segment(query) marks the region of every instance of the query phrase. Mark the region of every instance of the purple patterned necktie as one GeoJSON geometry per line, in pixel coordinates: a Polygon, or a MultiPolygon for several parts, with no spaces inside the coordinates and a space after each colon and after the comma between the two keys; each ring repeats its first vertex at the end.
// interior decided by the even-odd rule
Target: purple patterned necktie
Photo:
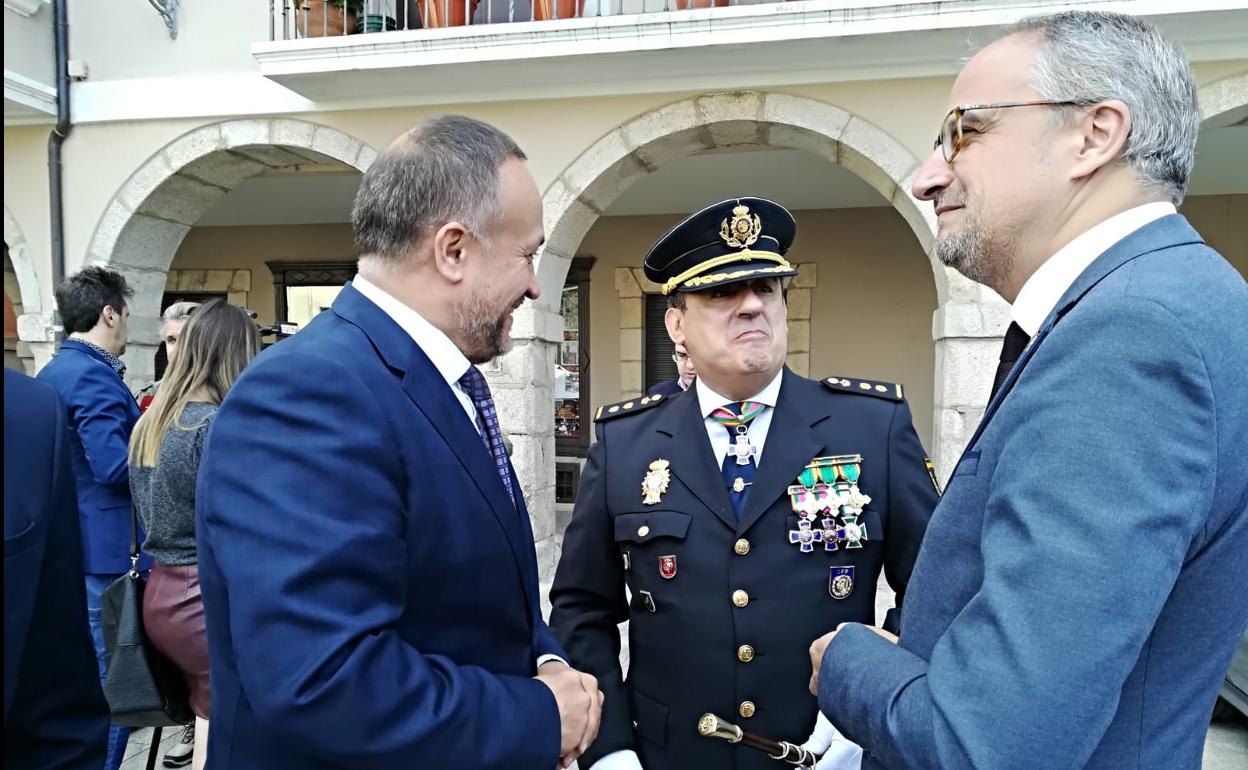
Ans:
{"type": "Polygon", "coordinates": [[[476,410],[478,427],[487,449],[493,458],[499,474],[514,505],[515,499],[509,467],[509,463],[498,422],[496,409],[484,376],[476,366],[470,366],[466,373],[458,380],[459,384],[470,397],[476,410]]]}

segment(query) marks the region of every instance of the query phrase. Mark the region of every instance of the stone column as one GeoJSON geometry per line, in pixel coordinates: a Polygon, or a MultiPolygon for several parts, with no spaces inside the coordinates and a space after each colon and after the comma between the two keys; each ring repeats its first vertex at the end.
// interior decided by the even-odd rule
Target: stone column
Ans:
{"type": "Polygon", "coordinates": [[[949,292],[946,301],[935,311],[933,319],[933,338],[935,343],[934,462],[943,486],[983,415],[999,356],[1002,336],[1010,318],[1010,306],[992,291],[948,270],[949,292]]]}
{"type": "Polygon", "coordinates": [[[510,352],[481,368],[488,382],[498,410],[500,428],[512,445],[512,458],[530,516],[537,555],[541,599],[544,615],[548,615],[547,595],[559,557],[562,535],[557,531],[555,509],[555,460],[553,375],[559,343],[562,339],[563,319],[556,311],[529,302],[514,314],[512,334],[513,346],[510,352]]]}

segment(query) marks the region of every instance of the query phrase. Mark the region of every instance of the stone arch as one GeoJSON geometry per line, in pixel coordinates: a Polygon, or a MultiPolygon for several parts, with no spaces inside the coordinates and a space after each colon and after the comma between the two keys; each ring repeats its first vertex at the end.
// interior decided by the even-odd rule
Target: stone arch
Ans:
{"type": "Polygon", "coordinates": [[[1248,71],[1224,77],[1205,85],[1198,90],[1198,101],[1202,127],[1219,127],[1243,124],[1248,118],[1248,71]]]}
{"type": "Polygon", "coordinates": [[[155,349],[159,341],[159,304],[173,258],[188,231],[214,203],[247,178],[267,170],[311,163],[339,162],[364,172],[377,156],[374,149],[361,140],[330,127],[301,120],[285,119],[230,120],[201,127],[182,135],[155,153],[124,183],[107,206],[92,236],[85,263],[102,265],[122,272],[135,289],[129,345],[125,357],[128,367],[127,378],[134,387],[152,381],[155,349]]]}
{"type": "Polygon", "coordinates": [[[33,258],[23,232],[6,204],[3,211],[5,254],[5,291],[17,316],[19,341],[18,356],[28,374],[32,374],[51,358],[53,344],[52,317],[43,312],[43,302],[33,258]]]}
{"type": "MultiPolygon", "coordinates": [[[[547,240],[538,268],[544,296],[556,297],[573,254],[588,230],[619,195],[638,179],[673,159],[717,148],[744,146],[767,146],[802,150],[846,168],[879,192],[905,220],[926,252],[930,252],[936,225],[933,212],[910,196],[909,190],[921,161],[890,135],[865,119],[831,104],[789,94],[749,91],[711,93],[670,104],[639,116],[613,129],[582,153],[547,190],[544,197],[547,240]]],[[[939,302],[943,303],[948,292],[949,272],[937,263],[931,263],[939,302]]]]}

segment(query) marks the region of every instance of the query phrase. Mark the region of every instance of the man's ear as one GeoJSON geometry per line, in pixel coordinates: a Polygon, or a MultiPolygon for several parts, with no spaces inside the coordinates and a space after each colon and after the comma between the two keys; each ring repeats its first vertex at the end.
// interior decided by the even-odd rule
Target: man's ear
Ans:
{"type": "Polygon", "coordinates": [[[1083,179],[1114,163],[1122,156],[1132,125],[1130,111],[1126,104],[1119,100],[1110,100],[1094,105],[1078,124],[1080,131],[1071,173],[1072,179],[1083,179]]]}
{"type": "Polygon", "coordinates": [[[112,305],[106,305],[102,308],[100,316],[97,322],[102,322],[107,328],[112,328],[116,326],[121,314],[112,305]]]}
{"type": "Polygon", "coordinates": [[[466,258],[466,249],[472,240],[469,230],[460,222],[452,221],[441,226],[434,234],[431,241],[433,263],[436,270],[450,283],[458,283],[463,280],[466,258]]]}
{"type": "Polygon", "coordinates": [[[683,329],[684,311],[674,307],[670,307],[666,310],[664,319],[666,328],[670,337],[674,344],[685,345],[685,333],[683,329]]]}

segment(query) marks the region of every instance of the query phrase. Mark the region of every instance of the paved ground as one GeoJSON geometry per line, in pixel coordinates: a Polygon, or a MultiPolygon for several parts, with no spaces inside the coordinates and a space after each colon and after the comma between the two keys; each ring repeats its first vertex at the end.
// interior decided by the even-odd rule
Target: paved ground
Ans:
{"type": "MultiPolygon", "coordinates": [[[[1248,719],[1241,716],[1234,721],[1212,724],[1205,743],[1203,770],[1244,770],[1248,765],[1248,719]]],[[[144,770],[151,733],[150,729],[134,732],[131,738],[126,761],[122,764],[122,770],[144,770]]],[[[165,730],[162,736],[161,756],[178,739],[181,730],[170,728],[165,730]]],[[[158,759],[157,768],[161,767],[158,759]]]]}

